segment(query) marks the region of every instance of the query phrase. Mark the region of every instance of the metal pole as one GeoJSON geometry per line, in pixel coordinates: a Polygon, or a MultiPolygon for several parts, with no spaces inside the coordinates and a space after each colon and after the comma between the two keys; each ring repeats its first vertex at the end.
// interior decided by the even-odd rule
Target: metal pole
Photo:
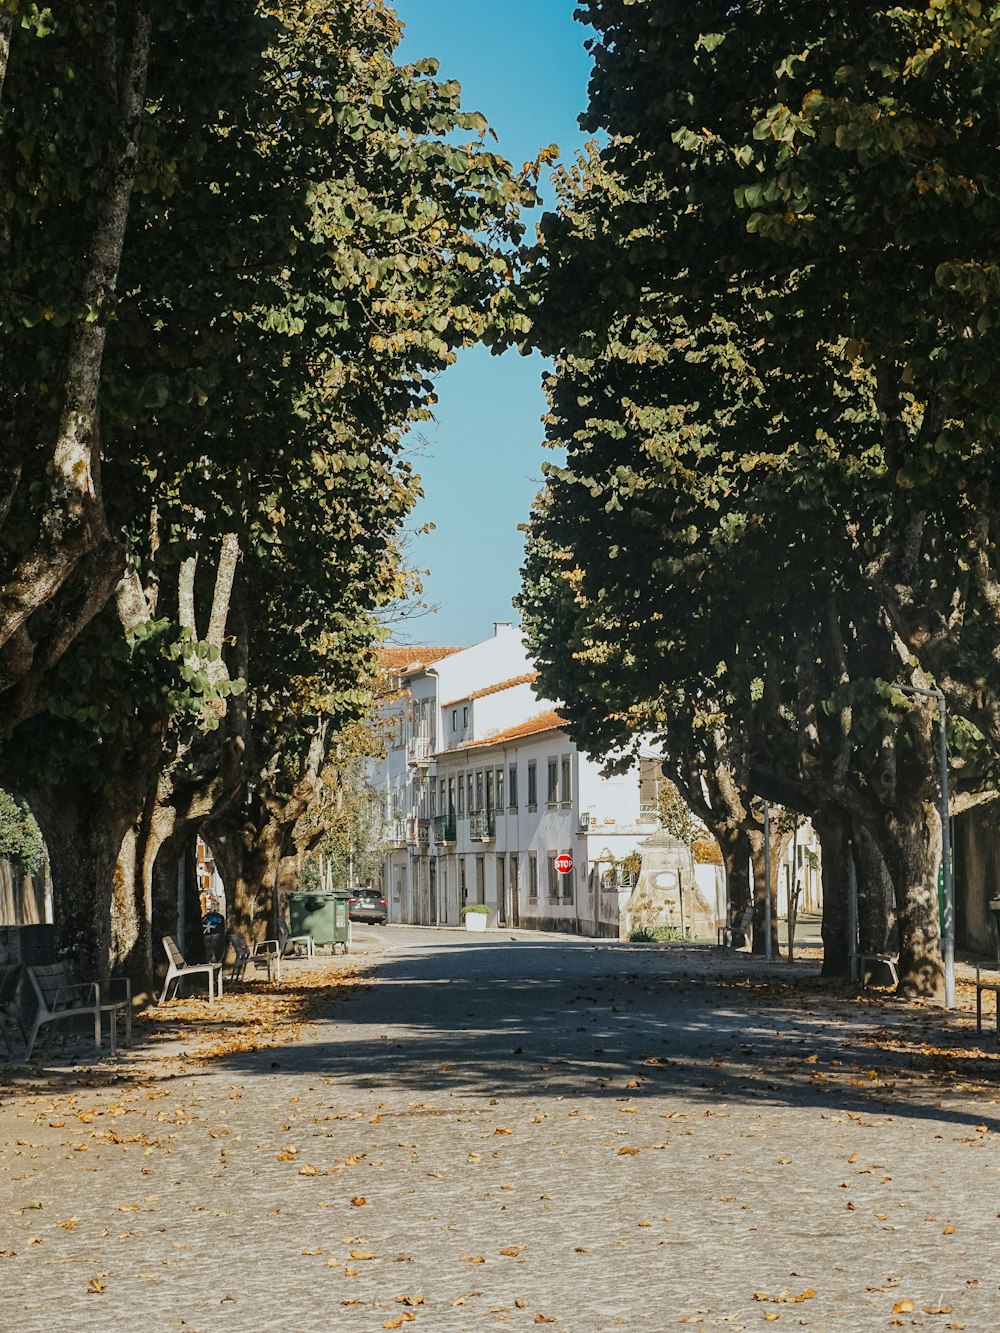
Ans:
{"type": "Polygon", "coordinates": [[[769,963],[772,959],[772,949],[771,930],[772,920],[771,887],[770,828],[769,803],[766,799],[763,804],[764,816],[764,912],[765,958],[769,963]]]}
{"type": "Polygon", "coordinates": [[[860,973],[858,951],[858,894],[857,871],[852,846],[849,842],[848,847],[848,906],[847,918],[849,977],[851,984],[863,984],[864,978],[860,973]]]}
{"type": "Polygon", "coordinates": [[[947,716],[945,695],[938,688],[935,692],[939,714],[939,745],[942,840],[942,868],[944,895],[944,904],[942,938],[942,949],[945,974],[945,1007],[950,1009],[955,1007],[955,921],[952,855],[950,831],[948,760],[946,724],[947,716]]]}

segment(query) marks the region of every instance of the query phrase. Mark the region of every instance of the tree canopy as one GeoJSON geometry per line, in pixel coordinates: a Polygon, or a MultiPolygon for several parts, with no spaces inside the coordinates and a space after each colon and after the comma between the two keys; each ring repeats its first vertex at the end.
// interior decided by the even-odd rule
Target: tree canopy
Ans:
{"type": "Polygon", "coordinates": [[[995,742],[996,512],[996,329],[988,310],[996,197],[998,22],[991,9],[963,4],[868,6],[860,30],[856,8],[807,2],[775,19],[774,5],[592,0],[580,12],[596,31],[588,127],[609,137],[563,179],[559,212],[547,218],[520,301],[532,317],[531,341],[557,356],[547,431],[567,461],[551,465],[531,522],[522,606],[548,695],[565,699],[575,737],[597,754],[627,747],[646,730],[662,736],[679,775],[722,741],[726,764],[747,786],[799,809],[877,827],[896,884],[905,987],[936,993],[941,980],[933,883],[937,859],[931,713],[910,703],[897,686],[938,682],[956,709],[995,742]]]}

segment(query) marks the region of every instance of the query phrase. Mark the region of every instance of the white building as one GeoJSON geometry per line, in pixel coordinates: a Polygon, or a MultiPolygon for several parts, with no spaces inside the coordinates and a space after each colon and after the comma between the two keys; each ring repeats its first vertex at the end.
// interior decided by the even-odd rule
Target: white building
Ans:
{"type": "Polygon", "coordinates": [[[618,935],[622,908],[632,889],[632,879],[619,864],[660,826],[654,812],[641,804],[639,770],[608,779],[572,744],[553,705],[536,699],[531,686],[536,678],[519,630],[501,622],[491,639],[461,650],[441,648],[390,649],[382,657],[396,684],[394,701],[386,706],[392,730],[387,758],[372,774],[373,784],[384,790],[391,839],[382,877],[391,922],[461,925],[463,905],[478,903],[489,907],[489,924],[554,929],[590,935],[618,935]]]}

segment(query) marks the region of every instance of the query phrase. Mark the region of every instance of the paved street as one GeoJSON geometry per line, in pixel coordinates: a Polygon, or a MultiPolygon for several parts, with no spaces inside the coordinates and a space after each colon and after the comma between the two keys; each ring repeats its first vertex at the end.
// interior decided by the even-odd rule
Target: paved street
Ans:
{"type": "Polygon", "coordinates": [[[769,979],[744,957],[693,950],[636,949],[573,939],[389,929],[356,937],[372,977],[282,1050],[235,1052],[202,1063],[150,1060],[149,1043],[124,1061],[118,1081],[96,1072],[78,1089],[56,1067],[35,1077],[42,1094],[31,1098],[23,1081],[0,1102],[0,1266],[4,1333],[118,1333],[370,1330],[414,1326],[415,1333],[546,1326],[571,1332],[792,1328],[827,1333],[915,1327],[989,1333],[1000,1327],[1000,1168],[996,1038],[977,1047],[968,1019],[884,1002],[831,1001],[818,991],[814,965],[774,966],[769,979]]]}

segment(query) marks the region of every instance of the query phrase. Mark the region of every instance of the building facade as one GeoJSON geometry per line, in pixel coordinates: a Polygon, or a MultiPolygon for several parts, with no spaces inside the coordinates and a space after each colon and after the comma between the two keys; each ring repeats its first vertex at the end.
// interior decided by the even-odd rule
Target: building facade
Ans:
{"type": "Polygon", "coordinates": [[[463,906],[486,905],[489,925],[560,930],[594,936],[618,936],[623,908],[634,886],[634,854],[660,824],[653,810],[642,807],[638,767],[623,776],[607,777],[573,745],[554,706],[537,699],[532,688],[536,676],[519,631],[509,624],[497,624],[492,638],[465,649],[394,649],[385,663],[393,678],[393,699],[386,707],[391,734],[386,758],[371,774],[372,783],[384,791],[389,844],[382,880],[391,922],[460,926],[463,906]]]}

